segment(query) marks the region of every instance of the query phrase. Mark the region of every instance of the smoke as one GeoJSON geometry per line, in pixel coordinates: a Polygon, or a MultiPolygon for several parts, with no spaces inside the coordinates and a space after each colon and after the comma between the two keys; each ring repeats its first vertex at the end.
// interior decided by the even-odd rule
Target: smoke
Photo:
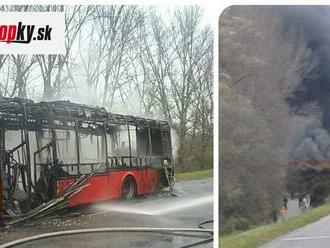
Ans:
{"type": "Polygon", "coordinates": [[[171,129],[171,133],[172,149],[172,154],[175,160],[176,157],[177,159],[177,156],[180,144],[179,139],[179,137],[176,130],[172,128],[171,129]]]}
{"type": "Polygon", "coordinates": [[[320,120],[314,117],[299,115],[292,118],[289,124],[287,140],[289,159],[292,160],[299,160],[312,159],[321,160],[330,159],[330,136],[328,131],[322,127],[320,120]]]}
{"type": "Polygon", "coordinates": [[[61,99],[66,100],[68,100],[75,103],[84,104],[92,106],[101,106],[101,102],[99,97],[96,91],[93,87],[88,87],[87,82],[81,79],[79,85],[78,83],[75,89],[69,89],[62,93],[61,99]]]}
{"type": "Polygon", "coordinates": [[[329,68],[330,62],[330,6],[281,6],[274,8],[275,12],[279,13],[281,16],[284,24],[282,29],[284,37],[295,32],[296,33],[301,33],[311,54],[310,61],[301,61],[300,63],[304,63],[307,65],[313,63],[312,69],[310,70],[300,72],[302,79],[299,85],[287,99],[288,103],[293,111],[296,113],[305,105],[311,103],[315,103],[319,106],[322,113],[322,126],[329,130],[330,126],[330,72],[329,68]]]}
{"type": "Polygon", "coordinates": [[[296,35],[304,41],[310,55],[308,61],[300,61],[299,63],[305,66],[306,70],[302,69],[299,71],[301,79],[300,83],[287,98],[287,102],[291,110],[294,115],[290,121],[288,127],[288,132],[286,146],[287,154],[289,160],[318,159],[316,160],[330,159],[330,137],[329,133],[330,127],[330,72],[329,68],[330,62],[330,6],[278,6],[271,7],[274,13],[280,16],[283,24],[281,28],[284,43],[287,37],[289,38],[296,35]],[[316,105],[318,109],[317,111],[310,109],[306,111],[305,107],[309,105],[316,105]],[[318,115],[313,114],[318,111],[318,115]]]}

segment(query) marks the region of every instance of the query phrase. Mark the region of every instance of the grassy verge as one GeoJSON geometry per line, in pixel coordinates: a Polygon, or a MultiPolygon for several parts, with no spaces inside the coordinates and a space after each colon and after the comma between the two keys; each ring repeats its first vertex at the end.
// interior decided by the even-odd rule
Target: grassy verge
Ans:
{"type": "Polygon", "coordinates": [[[211,168],[210,170],[194,171],[193,172],[177,173],[175,175],[176,180],[179,181],[195,180],[199,179],[203,179],[211,177],[213,177],[213,171],[211,168]]]}
{"type": "Polygon", "coordinates": [[[278,223],[258,227],[241,233],[223,236],[220,236],[220,248],[254,248],[271,240],[279,236],[283,235],[300,227],[302,227],[308,224],[316,221],[325,216],[330,214],[330,203],[327,203],[319,207],[312,209],[300,215],[278,223]]]}

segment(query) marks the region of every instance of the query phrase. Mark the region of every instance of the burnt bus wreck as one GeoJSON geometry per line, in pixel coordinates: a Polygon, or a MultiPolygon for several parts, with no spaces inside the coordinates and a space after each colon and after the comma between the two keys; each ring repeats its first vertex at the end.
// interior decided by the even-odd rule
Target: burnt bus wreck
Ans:
{"type": "Polygon", "coordinates": [[[59,101],[35,103],[31,100],[2,98],[0,104],[0,212],[26,213],[43,203],[60,196],[73,183],[81,176],[94,173],[97,166],[97,172],[80,192],[69,199],[69,207],[106,200],[123,198],[131,199],[138,195],[153,193],[162,188],[172,186],[174,175],[174,168],[172,163],[170,126],[168,122],[109,113],[104,108],[92,107],[73,103],[66,101],[59,101]]]}

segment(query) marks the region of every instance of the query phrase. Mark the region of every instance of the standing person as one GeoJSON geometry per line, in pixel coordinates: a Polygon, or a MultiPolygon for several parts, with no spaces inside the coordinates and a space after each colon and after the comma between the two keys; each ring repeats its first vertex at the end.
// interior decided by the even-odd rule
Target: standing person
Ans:
{"type": "Polygon", "coordinates": [[[271,211],[271,216],[274,223],[276,223],[278,220],[278,210],[277,209],[273,209],[272,213],[271,211]]]}
{"type": "Polygon", "coordinates": [[[303,199],[302,195],[299,195],[298,200],[299,208],[302,208],[302,203],[303,199]]]}
{"type": "Polygon", "coordinates": [[[288,200],[286,196],[284,196],[283,201],[283,206],[287,211],[288,207],[288,205],[287,207],[288,203],[288,200]]]}
{"type": "Polygon", "coordinates": [[[281,221],[286,219],[287,213],[287,209],[283,206],[279,208],[278,211],[278,217],[280,221],[281,219],[281,221]]]}
{"type": "Polygon", "coordinates": [[[303,209],[307,209],[308,207],[308,202],[306,197],[304,197],[302,201],[303,209]]]}

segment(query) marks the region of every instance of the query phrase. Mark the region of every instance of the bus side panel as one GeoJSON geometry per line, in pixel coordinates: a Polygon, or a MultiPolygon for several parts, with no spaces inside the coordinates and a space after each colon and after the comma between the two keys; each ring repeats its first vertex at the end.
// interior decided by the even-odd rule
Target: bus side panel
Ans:
{"type": "MultiPolygon", "coordinates": [[[[150,168],[146,168],[148,169],[110,170],[107,175],[98,175],[93,177],[88,181],[83,189],[69,200],[69,207],[73,207],[79,205],[96,202],[112,199],[116,199],[121,198],[122,194],[122,186],[124,179],[128,176],[133,176],[136,181],[138,194],[148,194],[156,192],[157,188],[157,170],[150,168]]],[[[57,195],[60,196],[68,186],[72,184],[76,179],[71,178],[69,179],[61,179],[57,180],[57,195]]]]}
{"type": "Polygon", "coordinates": [[[148,168],[146,170],[142,170],[138,171],[140,178],[142,178],[141,182],[143,182],[143,183],[138,191],[138,194],[148,194],[155,193],[157,190],[158,178],[158,174],[156,169],[148,168]]]}
{"type": "Polygon", "coordinates": [[[151,168],[148,168],[144,169],[137,169],[125,170],[111,171],[109,172],[110,184],[110,194],[116,198],[120,198],[122,195],[122,187],[124,180],[127,176],[133,176],[135,179],[137,186],[137,194],[148,194],[156,192],[157,188],[157,170],[151,168]]]}
{"type": "MultiPolygon", "coordinates": [[[[109,199],[109,177],[106,175],[100,175],[92,177],[84,186],[86,186],[78,193],[70,198],[69,203],[69,207],[95,202],[103,201],[109,199]]],[[[59,195],[63,194],[64,190],[71,184],[73,183],[75,179],[61,179],[57,181],[57,194],[59,195]]]]}

